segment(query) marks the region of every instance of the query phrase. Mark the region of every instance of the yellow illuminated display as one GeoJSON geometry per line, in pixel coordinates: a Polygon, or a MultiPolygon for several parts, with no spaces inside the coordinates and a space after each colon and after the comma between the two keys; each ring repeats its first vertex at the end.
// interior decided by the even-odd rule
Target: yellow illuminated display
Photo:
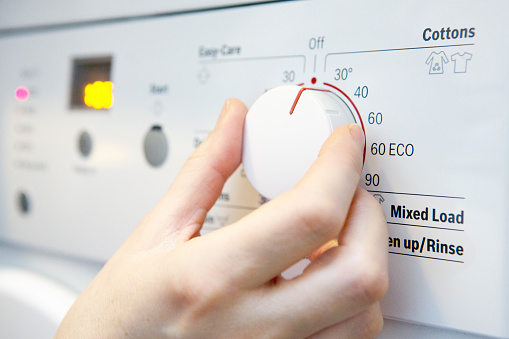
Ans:
{"type": "Polygon", "coordinates": [[[113,96],[112,92],[113,88],[113,83],[109,81],[101,82],[103,81],[97,81],[92,84],[86,85],[85,90],[84,102],[88,107],[92,107],[95,109],[106,109],[110,108],[113,104],[113,96]]]}

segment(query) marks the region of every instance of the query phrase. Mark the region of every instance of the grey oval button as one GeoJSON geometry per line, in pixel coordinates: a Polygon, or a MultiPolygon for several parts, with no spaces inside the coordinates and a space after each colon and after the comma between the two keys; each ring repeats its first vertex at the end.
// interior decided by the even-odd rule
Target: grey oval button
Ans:
{"type": "Polygon", "coordinates": [[[17,202],[18,207],[20,211],[20,212],[24,214],[28,214],[30,210],[30,201],[26,193],[22,192],[20,192],[18,193],[17,202]]]}
{"type": "Polygon", "coordinates": [[[92,143],[92,139],[89,133],[84,131],[79,135],[78,140],[78,146],[79,152],[83,157],[87,157],[91,154],[93,144],[92,143]]]}
{"type": "Polygon", "coordinates": [[[144,154],[147,161],[150,165],[154,167],[158,167],[162,165],[165,161],[167,157],[169,148],[167,139],[163,131],[161,126],[155,125],[148,132],[145,137],[144,142],[144,154]]]}

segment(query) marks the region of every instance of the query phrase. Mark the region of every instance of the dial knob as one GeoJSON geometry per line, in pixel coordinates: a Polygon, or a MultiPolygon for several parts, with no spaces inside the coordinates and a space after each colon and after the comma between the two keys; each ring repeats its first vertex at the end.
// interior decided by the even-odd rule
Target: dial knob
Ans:
{"type": "Polygon", "coordinates": [[[355,116],[348,106],[338,95],[326,90],[307,88],[296,86],[281,86],[268,91],[258,98],[249,110],[245,121],[243,151],[243,166],[247,177],[255,189],[265,197],[271,199],[294,187],[317,157],[321,146],[334,129],[342,125],[356,122],[355,116]]]}

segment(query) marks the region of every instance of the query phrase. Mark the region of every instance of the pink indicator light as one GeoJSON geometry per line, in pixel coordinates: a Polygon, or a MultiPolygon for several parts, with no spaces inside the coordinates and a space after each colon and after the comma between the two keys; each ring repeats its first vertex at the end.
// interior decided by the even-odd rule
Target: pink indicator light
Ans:
{"type": "Polygon", "coordinates": [[[21,86],[17,88],[15,92],[15,96],[18,101],[25,101],[29,98],[30,94],[29,90],[25,87],[23,86],[21,86]]]}

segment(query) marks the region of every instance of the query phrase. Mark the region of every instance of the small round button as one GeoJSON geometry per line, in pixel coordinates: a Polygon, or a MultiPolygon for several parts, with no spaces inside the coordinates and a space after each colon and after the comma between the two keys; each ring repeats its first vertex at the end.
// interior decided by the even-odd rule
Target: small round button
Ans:
{"type": "Polygon", "coordinates": [[[144,146],[143,144],[145,158],[150,165],[154,167],[158,167],[162,165],[165,161],[167,157],[169,148],[167,139],[163,131],[161,126],[157,125],[153,125],[147,133],[144,140],[144,146]]]}
{"type": "Polygon", "coordinates": [[[26,193],[22,192],[19,192],[17,198],[17,203],[19,211],[23,214],[28,214],[30,211],[30,201],[26,193]]]}
{"type": "Polygon", "coordinates": [[[265,197],[271,199],[294,187],[317,157],[321,146],[334,129],[342,125],[356,122],[354,114],[347,104],[338,96],[330,91],[296,86],[281,86],[268,91],[259,98],[249,110],[245,121],[243,151],[243,166],[247,177],[256,190],[265,197]]]}
{"type": "Polygon", "coordinates": [[[84,157],[88,157],[90,155],[93,146],[92,139],[89,133],[85,131],[81,132],[78,138],[78,149],[80,154],[84,157]]]}

